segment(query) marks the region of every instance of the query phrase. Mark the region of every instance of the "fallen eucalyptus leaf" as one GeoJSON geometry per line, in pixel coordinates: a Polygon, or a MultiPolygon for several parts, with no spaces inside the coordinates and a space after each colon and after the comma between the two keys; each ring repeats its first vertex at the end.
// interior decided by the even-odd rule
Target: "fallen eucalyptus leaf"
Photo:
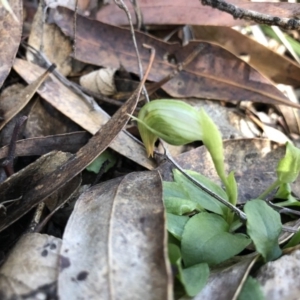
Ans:
{"type": "Polygon", "coordinates": [[[138,173],[131,173],[124,177],[115,179],[93,187],[79,197],[64,233],[61,251],[60,272],[58,282],[58,294],[61,299],[111,299],[136,300],[145,299],[169,300],[173,299],[170,281],[171,275],[166,254],[166,232],[164,226],[164,211],[162,201],[162,189],[160,177],[157,172],[142,172],[138,173]]]}

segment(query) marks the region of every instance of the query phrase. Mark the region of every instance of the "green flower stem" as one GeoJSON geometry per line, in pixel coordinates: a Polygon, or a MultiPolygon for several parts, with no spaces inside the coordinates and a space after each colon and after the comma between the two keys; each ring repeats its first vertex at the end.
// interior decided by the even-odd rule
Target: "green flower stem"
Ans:
{"type": "Polygon", "coordinates": [[[269,194],[275,189],[279,187],[280,186],[280,182],[278,178],[274,183],[265,190],[262,194],[257,197],[257,199],[261,199],[264,200],[267,196],[269,194]]]}

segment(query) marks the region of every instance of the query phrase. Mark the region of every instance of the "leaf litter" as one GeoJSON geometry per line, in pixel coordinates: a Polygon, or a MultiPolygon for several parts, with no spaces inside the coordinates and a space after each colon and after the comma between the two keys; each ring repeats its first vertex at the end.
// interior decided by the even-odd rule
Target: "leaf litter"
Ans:
{"type": "MultiPolygon", "coordinates": [[[[108,146],[136,163],[152,170],[156,165],[154,161],[147,159],[143,146],[133,137],[136,133],[132,125],[126,127],[132,134],[123,129],[129,118],[126,113],[132,114],[138,98],[135,91],[129,102],[109,120],[109,115],[102,110],[103,103],[88,102],[52,73],[37,91],[42,97],[30,99],[38,88],[31,85],[45,70],[24,59],[15,59],[13,68],[29,84],[30,98],[25,87],[15,105],[10,98],[6,99],[11,108],[1,108],[5,114],[11,113],[11,117],[4,117],[3,132],[24,114],[30,116],[24,135],[26,139],[17,142],[14,154],[22,164],[25,160],[21,156],[42,156],[34,162],[18,168],[16,173],[0,184],[1,203],[6,215],[0,217],[1,237],[11,235],[3,248],[4,256],[16,242],[14,250],[1,268],[0,293],[5,297],[30,295],[35,299],[40,292],[47,295],[58,292],[61,298],[72,298],[75,292],[86,300],[93,296],[114,299],[120,295],[125,299],[172,299],[173,280],[178,280],[175,269],[171,275],[167,252],[166,226],[177,240],[187,239],[188,231],[181,231],[183,225],[198,221],[188,213],[204,208],[186,199],[187,195],[178,190],[169,200],[179,203],[178,192],[182,197],[181,216],[167,214],[168,226],[165,222],[161,182],[157,172],[144,172],[128,174],[123,168],[118,175],[125,175],[89,189],[89,185],[83,186],[84,193],[79,191],[82,171],[108,146]],[[49,262],[51,279],[28,284],[45,271],[18,274],[19,265],[28,260],[18,248],[24,249],[24,240],[28,240],[43,253],[46,246],[32,233],[24,236],[16,243],[18,237],[13,232],[22,221],[28,226],[26,219],[30,210],[44,200],[47,204],[47,212],[55,212],[49,224],[67,224],[64,234],[54,234],[62,237],[62,249],[54,253],[61,253],[49,262]],[[53,119],[43,117],[52,110],[42,109],[45,100],[65,116],[57,124],[54,120],[60,116],[55,113],[53,119]],[[13,269],[10,264],[15,254],[19,260],[13,269]],[[15,290],[9,290],[12,283],[17,284],[15,290]],[[182,224],[175,228],[172,220],[182,224]],[[64,124],[68,117],[74,123],[64,124]],[[78,132],[79,126],[88,132],[78,132]],[[27,98],[29,104],[24,103],[22,98],[27,98]],[[81,194],[73,209],[74,201],[81,194]]],[[[297,85],[298,66],[290,60],[262,47],[248,38],[246,51],[254,46],[266,56],[265,60],[257,58],[255,63],[249,65],[238,57],[243,49],[232,46],[233,40],[247,40],[238,33],[229,32],[227,36],[228,46],[224,45],[224,39],[214,40],[220,46],[213,44],[210,35],[206,36],[206,42],[191,41],[184,46],[180,43],[165,42],[160,38],[147,34],[136,32],[143,65],[148,62],[148,53],[140,46],[145,42],[156,49],[156,57],[148,79],[155,81],[147,85],[157,94],[159,86],[172,97],[191,97],[218,100],[216,105],[206,105],[206,110],[221,110],[215,117],[227,139],[245,135],[245,129],[232,127],[233,114],[226,120],[229,105],[222,101],[234,104],[247,100],[278,109],[279,103],[299,108],[299,104],[290,102],[288,97],[278,90],[272,81],[297,85]],[[269,70],[271,57],[275,57],[282,72],[278,75],[275,62],[269,70]]],[[[40,45],[39,35],[44,35],[47,57],[61,68],[65,62],[68,69],[59,71],[65,75],[76,68],[71,63],[71,45],[66,36],[74,37],[76,49],[72,56],[84,63],[77,64],[77,74],[87,73],[82,67],[89,63],[96,66],[119,68],[121,64],[128,71],[135,74],[139,72],[129,30],[77,16],[74,36],[74,12],[54,7],[52,24],[41,24],[41,16],[36,15],[29,43],[38,49],[40,45]],[[61,36],[68,46],[64,47],[58,42],[48,43],[52,34],[61,36]],[[67,50],[62,59],[56,57],[61,51],[52,51],[56,48],[67,50]],[[101,35],[94,34],[96,29],[101,35]],[[34,34],[36,41],[32,42],[34,34]]],[[[284,154],[284,149],[273,144],[269,140],[253,139],[232,140],[224,141],[226,164],[226,170],[234,170],[238,184],[240,205],[260,194],[268,183],[276,178],[276,164],[284,154]]],[[[255,253],[251,256],[241,256],[216,267],[211,263],[211,271],[207,280],[207,267],[198,265],[196,269],[182,268],[182,257],[176,260],[183,285],[194,282],[200,269],[204,277],[196,289],[191,284],[187,291],[197,299],[207,298],[236,299],[243,288],[242,298],[250,287],[260,290],[252,268],[258,257],[255,253]],[[197,290],[204,286],[203,290],[197,296],[197,290]]],[[[210,25],[211,20],[221,26],[246,23],[217,10],[202,6],[198,0],[188,4],[179,1],[150,3],[140,0],[145,25],[152,24],[181,24],[210,25]],[[165,18],[160,17],[157,7],[164,13],[165,18]],[[191,11],[189,4],[196,8],[191,11]],[[169,4],[168,13],[164,11],[169,4]]],[[[176,157],[183,168],[198,171],[218,182],[209,154],[203,146],[176,157]]],[[[270,117],[272,110],[266,111],[269,119],[261,117],[258,122],[255,115],[260,108],[254,104],[246,105],[245,114],[236,122],[251,127],[253,136],[262,136],[273,121],[270,117]],[[251,124],[247,109],[251,110],[251,124]]],[[[292,16],[292,10],[297,11],[297,6],[284,3],[265,4],[230,1],[241,6],[281,16],[292,16]]],[[[95,12],[87,12],[106,22],[118,25],[127,23],[127,19],[120,17],[123,13],[112,4],[95,12]]],[[[288,128],[289,133],[299,134],[297,127],[298,111],[284,106],[281,112],[286,125],[277,118],[277,129],[288,128]]],[[[164,180],[171,181],[173,172],[169,163],[158,168],[164,180]]],[[[3,72],[5,78],[14,61],[16,47],[4,61],[8,64],[3,72]]],[[[40,226],[33,226],[28,228],[54,233],[41,221],[40,226]]],[[[0,157],[5,158],[9,151],[4,142],[0,151],[0,157]]],[[[299,195],[298,180],[291,186],[295,196],[299,195]]],[[[216,35],[229,28],[216,27],[216,35]]],[[[281,234],[279,238],[287,240],[292,236],[281,234]]],[[[44,261],[38,261],[37,266],[44,266],[44,261]]],[[[183,257],[183,262],[188,262],[190,258],[183,257]]],[[[128,82],[134,82],[130,73],[128,82]]],[[[263,288],[265,296],[270,292],[263,288]]],[[[236,109],[241,113],[243,106],[236,109]]],[[[120,76],[116,70],[114,77],[120,76]]],[[[90,65],[87,69],[96,70],[90,65]]],[[[278,141],[284,140],[284,134],[278,141]]],[[[49,238],[43,233],[43,239],[49,238]]],[[[11,140],[8,133],[6,140],[11,140]]]]}

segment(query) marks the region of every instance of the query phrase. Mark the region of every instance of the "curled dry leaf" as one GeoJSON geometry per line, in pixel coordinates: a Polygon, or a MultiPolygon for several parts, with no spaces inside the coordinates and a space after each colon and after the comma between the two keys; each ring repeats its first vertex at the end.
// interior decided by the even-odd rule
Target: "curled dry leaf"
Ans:
{"type": "MultiPolygon", "coordinates": [[[[187,1],[183,0],[155,0],[157,1],[139,0],[139,6],[142,12],[144,24],[149,25],[157,24],[166,25],[171,25],[178,24],[182,25],[191,24],[197,25],[228,26],[230,27],[247,23],[245,21],[238,19],[234,19],[231,15],[209,7],[201,5],[201,1],[197,0],[191,0],[187,1]]],[[[297,17],[300,13],[299,5],[292,3],[254,3],[244,0],[230,0],[228,3],[238,5],[240,8],[257,11],[261,13],[269,14],[280,17],[289,18],[297,17]]],[[[128,25],[128,20],[124,12],[117,7],[113,2],[111,5],[105,7],[98,12],[97,19],[103,22],[115,25],[128,25]]],[[[125,0],[131,13],[134,23],[135,21],[135,15],[129,0],[125,0]]]]}
{"type": "MultiPolygon", "coordinates": [[[[288,100],[271,82],[242,60],[221,47],[207,43],[191,42],[184,47],[176,43],[167,43],[140,32],[135,32],[142,62],[145,67],[148,60],[148,51],[141,46],[147,44],[155,48],[156,56],[149,76],[149,80],[159,81],[177,70],[178,64],[186,61],[202,47],[202,51],[176,76],[161,87],[173,97],[194,97],[230,101],[240,101],[247,100],[258,102],[276,104],[284,104],[299,108],[300,106],[288,100]]],[[[135,51],[131,41],[131,34],[129,29],[120,28],[78,16],[77,21],[77,27],[76,58],[87,63],[118,68],[120,64],[128,71],[138,74],[135,51]],[[94,46],[101,43],[101,47],[94,46]]],[[[59,6],[53,13],[53,19],[66,35],[71,36],[73,31],[73,11],[59,6]]]]}
{"type": "Polygon", "coordinates": [[[26,299],[25,295],[32,295],[32,299],[39,299],[35,297],[39,294],[46,294],[47,291],[55,290],[55,281],[57,280],[58,272],[58,268],[59,254],[62,240],[45,234],[31,233],[29,234],[25,234],[17,243],[9,255],[6,261],[0,268],[0,296],[2,300],[15,299],[26,299]]]}
{"type": "Polygon", "coordinates": [[[20,43],[22,31],[22,8],[23,8],[21,0],[10,0],[9,4],[14,14],[13,16],[2,4],[0,7],[0,34],[1,38],[0,43],[0,63],[1,67],[0,72],[0,88],[3,83],[11,69],[14,60],[20,43]],[[15,20],[14,15],[16,16],[17,20],[15,20]]]}
{"type": "Polygon", "coordinates": [[[95,93],[99,93],[107,96],[111,96],[117,92],[114,81],[114,75],[117,69],[111,68],[103,68],[101,69],[82,76],[80,78],[80,85],[89,90],[95,93]]]}
{"type": "MultiPolygon", "coordinates": [[[[228,140],[224,141],[225,168],[227,173],[234,171],[235,176],[238,186],[238,203],[244,203],[248,200],[256,198],[270,185],[277,179],[276,168],[278,162],[285,154],[285,147],[279,147],[273,151],[271,141],[260,139],[238,139],[234,140],[228,140]]],[[[198,148],[180,155],[174,159],[183,168],[189,170],[193,170],[202,174],[210,178],[215,182],[220,182],[218,175],[217,175],[210,155],[204,146],[198,148]]],[[[171,170],[173,167],[169,162],[159,167],[164,180],[169,181],[173,180],[171,170]]],[[[300,177],[292,185],[292,190],[296,195],[300,195],[300,177]]]]}
{"type": "Polygon", "coordinates": [[[115,179],[93,187],[80,196],[65,230],[61,251],[60,270],[58,281],[58,294],[61,299],[72,299],[76,298],[91,299],[121,299],[126,300],[155,299],[160,300],[173,299],[172,293],[170,269],[166,255],[166,236],[164,210],[162,200],[162,185],[158,172],[143,172],[139,173],[131,173],[124,177],[115,179]]]}
{"type": "MultiPolygon", "coordinates": [[[[48,102],[58,110],[90,133],[95,134],[102,125],[109,120],[109,115],[106,113],[99,107],[95,110],[93,110],[83,101],[81,97],[74,93],[54,77],[51,74],[49,79],[45,81],[43,88],[37,92],[48,102]]],[[[129,134],[122,131],[118,135],[116,139],[110,144],[110,147],[117,152],[145,167],[152,170],[155,166],[155,163],[146,157],[144,147],[139,143],[129,134]]],[[[14,68],[26,81],[30,83],[36,79],[44,71],[41,68],[29,62],[23,61],[25,60],[16,59],[14,66],[14,68]]]]}

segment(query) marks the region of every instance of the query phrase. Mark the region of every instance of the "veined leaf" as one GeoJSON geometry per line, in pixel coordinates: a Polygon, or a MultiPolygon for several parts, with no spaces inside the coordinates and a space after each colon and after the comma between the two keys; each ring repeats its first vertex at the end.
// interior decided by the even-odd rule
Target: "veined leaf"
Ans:
{"type": "Polygon", "coordinates": [[[278,244],[278,239],[282,229],[282,226],[279,213],[266,204],[266,202],[258,199],[256,199],[247,202],[244,208],[244,210],[247,216],[247,232],[253,241],[255,245],[256,249],[264,258],[267,261],[273,260],[277,258],[281,255],[281,250],[278,244]]]}

